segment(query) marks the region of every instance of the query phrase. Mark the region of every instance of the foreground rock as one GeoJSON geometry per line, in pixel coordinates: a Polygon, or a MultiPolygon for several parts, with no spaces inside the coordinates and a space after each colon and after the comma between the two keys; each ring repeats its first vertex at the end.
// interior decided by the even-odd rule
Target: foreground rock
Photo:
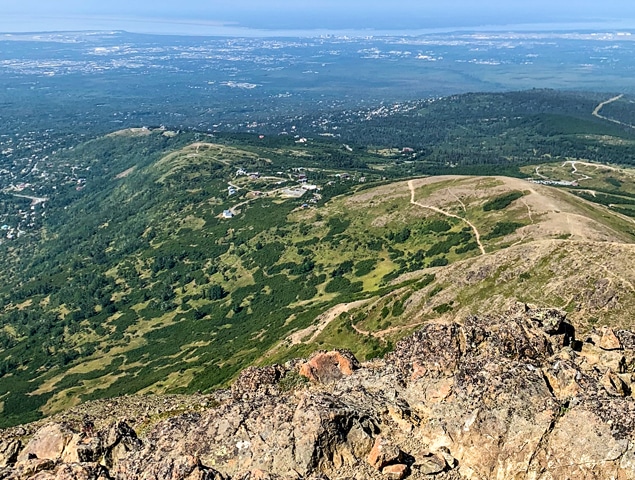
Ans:
{"type": "Polygon", "coordinates": [[[47,425],[26,442],[14,437],[0,439],[0,479],[217,479],[446,479],[635,479],[635,405],[631,396],[635,362],[635,333],[623,331],[596,331],[579,340],[561,312],[554,310],[536,310],[521,306],[499,317],[469,318],[454,323],[432,323],[402,342],[385,359],[360,366],[347,352],[320,352],[303,364],[250,369],[242,374],[226,399],[202,412],[175,416],[156,424],[139,439],[129,426],[121,422],[98,431],[77,425],[47,425]],[[312,381],[288,391],[289,379],[301,373],[312,381]]]}
{"type": "Polygon", "coordinates": [[[350,351],[341,350],[330,352],[318,352],[311,357],[308,361],[300,366],[299,371],[301,375],[314,382],[321,383],[327,383],[336,381],[341,379],[345,376],[349,376],[360,367],[359,363],[350,351]]]}

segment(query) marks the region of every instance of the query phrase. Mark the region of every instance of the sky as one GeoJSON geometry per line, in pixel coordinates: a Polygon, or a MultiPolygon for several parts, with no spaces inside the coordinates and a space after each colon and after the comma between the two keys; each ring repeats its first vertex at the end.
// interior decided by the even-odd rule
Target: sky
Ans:
{"type": "Polygon", "coordinates": [[[566,24],[603,25],[635,29],[635,2],[630,0],[414,0],[186,0],[163,2],[153,0],[0,0],[0,32],[111,29],[136,31],[142,33],[195,33],[220,34],[229,29],[237,31],[245,29],[274,30],[414,30],[505,26],[523,24],[562,25],[566,24]]]}

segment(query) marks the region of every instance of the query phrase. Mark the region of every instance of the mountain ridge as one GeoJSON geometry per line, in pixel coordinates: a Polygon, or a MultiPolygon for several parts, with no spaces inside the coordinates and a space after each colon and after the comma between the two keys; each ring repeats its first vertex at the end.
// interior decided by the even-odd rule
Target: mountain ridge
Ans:
{"type": "MultiPolygon", "coordinates": [[[[234,318],[249,318],[254,304],[268,305],[270,294],[258,282],[287,282],[293,278],[305,279],[308,296],[285,299],[295,310],[280,311],[279,338],[271,336],[265,349],[262,344],[263,327],[255,323],[246,337],[249,347],[234,349],[230,336],[226,344],[232,353],[213,361],[220,371],[243,355],[259,364],[282,361],[323,347],[353,349],[362,359],[388,352],[399,338],[433,318],[491,312],[491,308],[502,309],[514,301],[537,302],[566,309],[574,321],[626,326],[635,306],[624,293],[635,281],[628,262],[633,249],[618,243],[634,239],[629,218],[552,187],[501,177],[442,176],[398,182],[331,199],[318,208],[285,207],[285,201],[249,196],[254,187],[233,180],[248,193],[233,203],[244,204],[239,218],[261,205],[284,209],[287,240],[279,235],[280,218],[256,235],[247,221],[243,239],[225,225],[208,213],[201,214],[188,205],[178,230],[192,236],[190,242],[153,235],[148,252],[105,273],[115,297],[125,299],[132,291],[127,282],[144,282],[152,289],[129,310],[111,308],[102,327],[123,331],[123,342],[114,337],[109,347],[96,346],[95,353],[65,369],[52,369],[36,376],[39,387],[29,386],[32,398],[47,399],[40,408],[49,415],[78,402],[82,391],[86,400],[106,389],[118,396],[130,375],[142,381],[141,372],[148,372],[137,392],[188,392],[209,364],[199,356],[214,344],[216,335],[233,332],[234,318]],[[211,277],[192,276],[177,289],[165,287],[165,268],[181,268],[179,258],[155,252],[196,251],[189,244],[203,244],[220,254],[218,263],[185,258],[183,266],[198,264],[210,269],[211,277]],[[147,356],[155,337],[162,344],[196,323],[205,336],[188,335],[186,342],[170,355],[188,360],[153,380],[147,367],[160,361],[147,356]],[[307,338],[297,338],[303,329],[311,328],[321,313],[347,300],[352,303],[368,298],[370,303],[341,311],[307,338]],[[217,223],[227,246],[210,241],[204,221],[217,223]],[[605,267],[591,273],[584,259],[592,256],[605,267]],[[472,228],[480,232],[486,255],[479,252],[472,228]],[[188,299],[189,305],[177,306],[176,298],[188,299]],[[128,273],[132,267],[137,270],[138,279],[128,273]],[[205,315],[215,315],[214,324],[205,319],[205,315]],[[69,383],[71,378],[82,379],[78,385],[69,383]],[[165,294],[167,308],[158,300],[165,294]],[[212,273],[220,268],[228,273],[212,273]]],[[[175,152],[155,176],[165,182],[191,167],[197,147],[175,152]]],[[[80,330],[65,339],[81,349],[92,336],[80,330]]],[[[206,159],[207,165],[223,165],[220,146],[206,159]]],[[[214,199],[210,205],[218,211],[224,207],[214,199]]],[[[136,181],[134,172],[119,181],[136,181]]],[[[235,363],[232,369],[237,373],[244,364],[235,363]]],[[[223,155],[237,155],[230,147],[223,155]]],[[[278,176],[264,182],[278,182],[278,176]]]]}
{"type": "MultiPolygon", "coordinates": [[[[93,399],[132,393],[191,393],[226,386],[246,365],[283,361],[323,348],[349,348],[362,360],[386,354],[396,341],[426,321],[455,314],[486,313],[489,297],[499,310],[514,300],[536,302],[542,298],[540,282],[547,286],[544,304],[566,309],[573,321],[617,326],[631,318],[630,285],[635,282],[629,268],[630,249],[574,242],[598,241],[632,243],[635,194],[631,169],[592,163],[585,157],[562,156],[567,152],[599,158],[631,149],[631,134],[592,116],[589,107],[601,96],[537,91],[503,95],[473,94],[417,104],[417,110],[380,108],[369,122],[388,131],[417,119],[405,133],[414,134],[418,124],[426,128],[419,133],[433,142],[430,146],[341,144],[341,139],[299,133],[320,130],[322,122],[305,131],[309,117],[288,135],[209,133],[152,128],[120,131],[58,152],[38,168],[53,169],[53,176],[10,186],[5,198],[36,219],[31,230],[7,224],[9,238],[2,244],[0,344],[1,425],[20,423],[93,399]],[[418,173],[471,173],[509,173],[532,181],[488,176],[419,178],[418,173]],[[525,119],[543,109],[562,114],[539,127],[525,119]],[[363,300],[369,301],[322,323],[324,311],[363,300]],[[35,204],[12,196],[16,191],[48,201],[35,204]],[[460,275],[477,265],[468,282],[460,275]],[[475,280],[486,271],[492,274],[491,280],[475,280]],[[505,138],[522,132],[517,144],[505,138]],[[597,266],[584,259],[595,255],[597,266]]],[[[603,116],[617,108],[626,122],[625,97],[602,108],[603,116]]],[[[354,126],[358,112],[349,112],[345,120],[354,126]]]]}

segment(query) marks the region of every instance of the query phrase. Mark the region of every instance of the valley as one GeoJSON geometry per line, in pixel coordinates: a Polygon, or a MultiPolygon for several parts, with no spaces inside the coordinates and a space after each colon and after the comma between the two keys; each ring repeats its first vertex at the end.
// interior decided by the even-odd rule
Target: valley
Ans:
{"type": "MultiPolygon", "coordinates": [[[[499,94],[470,94],[431,101],[417,101],[359,122],[334,112],[326,125],[310,117],[275,120],[277,133],[262,125],[262,133],[212,132],[162,127],[125,128],[34,157],[35,168],[24,169],[20,161],[9,166],[2,198],[4,234],[0,292],[0,427],[27,422],[97,399],[136,395],[210,393],[227,386],[245,366],[281,363],[323,349],[350,349],[361,361],[383,357],[400,339],[428,323],[502,311],[517,301],[564,309],[580,331],[606,326],[632,327],[634,273],[631,268],[635,241],[634,132],[592,115],[604,96],[536,91],[499,94]],[[611,165],[599,163],[608,157],[620,159],[611,165]]],[[[629,100],[625,95],[599,111],[629,100]]]]}
{"type": "MultiPolygon", "coordinates": [[[[10,389],[3,399],[3,413],[23,416],[24,394],[47,415],[82,401],[136,391],[140,393],[186,392],[225,384],[246,364],[266,364],[308,354],[316,348],[350,348],[361,358],[371,358],[392,348],[395,341],[436,317],[458,317],[497,310],[517,300],[565,308],[580,325],[622,324],[635,307],[623,292],[633,290],[634,274],[630,267],[635,233],[631,218],[562,190],[505,177],[440,176],[372,186],[382,178],[369,176],[365,184],[353,172],[305,167],[302,174],[279,175],[280,163],[238,148],[207,145],[187,146],[119,179],[101,209],[91,210],[93,228],[100,230],[101,249],[91,246],[96,239],[64,224],[49,234],[60,237],[65,248],[57,253],[47,247],[31,265],[34,280],[24,283],[20,293],[5,294],[4,352],[4,383],[10,389]],[[282,198],[277,183],[285,178],[303,188],[297,177],[322,185],[317,203],[304,203],[307,198],[282,198]],[[22,336],[30,315],[52,319],[36,335],[22,336]],[[236,170],[252,171],[257,167],[260,177],[236,176],[236,170]],[[169,201],[156,210],[158,197],[169,190],[169,201]],[[120,212],[130,211],[124,218],[113,217],[112,201],[120,212]],[[237,188],[231,196],[227,189],[228,177],[237,188]],[[222,211],[232,210],[233,218],[223,218],[222,211]],[[47,338],[43,348],[33,344],[47,338]],[[68,288],[56,279],[66,277],[68,288]]],[[[573,175],[570,166],[547,164],[540,169],[547,175],[573,175]]],[[[622,182],[632,174],[630,170],[605,170],[622,182]]],[[[297,171],[298,157],[286,155],[289,172],[297,171]]],[[[580,171],[598,170],[596,164],[578,164],[580,171]]],[[[587,180],[601,183],[602,174],[596,173],[587,180]]]]}

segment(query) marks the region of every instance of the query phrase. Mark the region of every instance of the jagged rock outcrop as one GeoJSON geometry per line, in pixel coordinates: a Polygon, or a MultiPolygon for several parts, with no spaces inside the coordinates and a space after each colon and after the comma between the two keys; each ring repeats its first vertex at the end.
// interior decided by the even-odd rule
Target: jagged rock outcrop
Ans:
{"type": "Polygon", "coordinates": [[[635,403],[631,394],[635,377],[635,333],[605,329],[591,332],[579,339],[561,311],[533,309],[522,305],[500,316],[470,317],[457,322],[431,323],[397,344],[395,350],[385,358],[361,365],[347,352],[319,352],[306,362],[293,365],[249,369],[242,373],[225,399],[198,413],[180,414],[154,424],[140,439],[124,422],[99,431],[56,424],[46,426],[23,445],[20,438],[1,438],[0,451],[0,479],[34,478],[143,480],[308,479],[512,479],[550,480],[561,479],[635,479],[635,403]],[[280,388],[287,375],[298,375],[301,370],[313,381],[291,390],[280,388]]]}
{"type": "Polygon", "coordinates": [[[5,439],[0,438],[0,468],[6,467],[13,464],[17,461],[18,455],[22,447],[22,442],[18,439],[5,438],[5,439]]]}
{"type": "Polygon", "coordinates": [[[106,480],[111,478],[108,468],[112,467],[127,454],[141,448],[141,442],[134,431],[124,422],[115,422],[107,429],[95,432],[91,421],[86,421],[77,429],[65,423],[51,423],[39,429],[22,449],[20,439],[0,439],[0,451],[13,452],[6,456],[2,466],[11,468],[0,469],[0,479],[9,479],[36,478],[40,480],[56,479],[65,480],[106,480]],[[3,449],[2,445],[7,445],[11,448],[3,449]]]}
{"type": "Polygon", "coordinates": [[[318,351],[307,362],[300,365],[299,374],[314,382],[323,383],[335,382],[345,376],[353,375],[351,374],[360,367],[359,362],[351,352],[347,350],[338,350],[330,352],[318,351]]]}
{"type": "Polygon", "coordinates": [[[279,393],[277,386],[279,382],[287,370],[283,367],[279,365],[273,365],[260,368],[254,367],[249,367],[242,371],[236,381],[232,384],[231,389],[232,395],[236,398],[249,398],[249,396],[259,393],[262,394],[270,394],[274,395],[279,393]]]}

